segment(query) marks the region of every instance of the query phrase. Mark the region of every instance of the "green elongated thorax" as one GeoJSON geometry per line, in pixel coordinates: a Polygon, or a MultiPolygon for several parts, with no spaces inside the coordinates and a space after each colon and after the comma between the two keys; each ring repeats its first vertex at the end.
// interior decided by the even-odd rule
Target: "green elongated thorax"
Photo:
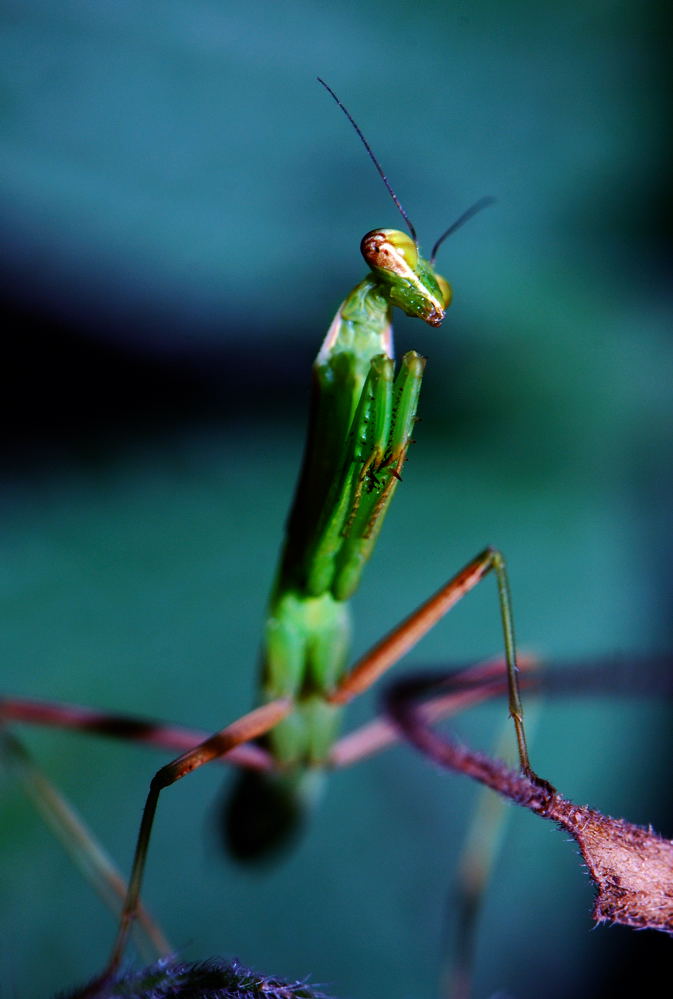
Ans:
{"type": "MultiPolygon", "coordinates": [[[[369,416],[363,412],[367,399],[382,392],[377,383],[391,380],[393,364],[390,354],[390,307],[375,281],[369,276],[354,289],[339,309],[313,366],[309,427],[303,463],[287,528],[287,535],[267,616],[263,666],[263,689],[265,698],[291,694],[298,704],[294,714],[270,733],[269,743],[281,766],[323,762],[336,735],[338,712],[326,699],[344,673],[350,642],[350,612],[340,585],[340,553],[346,544],[358,488],[363,475],[369,416]]],[[[375,419],[389,422],[389,392],[384,391],[383,409],[388,412],[388,418],[377,413],[375,419]]]]}
{"type": "Polygon", "coordinates": [[[425,360],[413,351],[405,355],[396,375],[393,357],[391,315],[393,303],[437,326],[449,297],[407,235],[389,230],[376,230],[363,239],[363,252],[374,269],[352,291],[339,308],[314,363],[309,428],[302,467],[288,524],[285,544],[269,606],[263,656],[263,694],[266,699],[290,695],[296,699],[297,710],[270,733],[268,742],[282,768],[324,762],[336,732],[338,710],[327,701],[344,673],[350,638],[350,617],[347,602],[358,585],[398,481],[411,439],[425,360]],[[390,274],[390,260],[382,257],[401,251],[403,275],[390,274]],[[423,278],[418,277],[419,260],[423,278]]]}

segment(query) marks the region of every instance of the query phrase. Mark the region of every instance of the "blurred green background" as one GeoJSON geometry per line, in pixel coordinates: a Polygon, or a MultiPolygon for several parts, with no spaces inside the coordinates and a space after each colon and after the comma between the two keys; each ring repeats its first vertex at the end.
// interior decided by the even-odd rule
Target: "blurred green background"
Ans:
{"type": "MultiPolygon", "coordinates": [[[[666,154],[671,85],[667,5],[655,3],[366,3],[69,2],[6,0],[1,13],[3,368],[2,691],[147,714],[216,729],[252,704],[259,628],[301,448],[310,361],[340,299],[364,273],[357,246],[365,230],[400,221],[355,135],[313,77],[324,75],[361,123],[427,246],[467,205],[486,193],[498,200],[443,247],[440,267],[455,287],[455,302],[441,332],[399,320],[397,345],[429,356],[417,445],[356,607],[359,652],[488,542],[502,547],[509,559],[520,643],[561,662],[623,652],[638,684],[638,656],[671,648],[671,427],[670,166],[666,154]]],[[[401,748],[333,779],[307,836],[287,861],[270,871],[241,871],[220,856],[212,826],[222,782],[220,767],[200,772],[162,798],[145,896],[185,958],[229,953],[269,973],[312,977],[341,999],[426,999],[437,994],[442,940],[451,927],[451,885],[476,790],[401,748]]],[[[591,926],[591,888],[566,837],[527,814],[514,813],[483,912],[475,996],[563,997],[616,995],[636,968],[640,990],[671,958],[668,938],[591,926]]],[[[1,784],[0,975],[2,996],[41,997],[83,980],[101,966],[114,924],[7,776],[1,784]]],[[[570,797],[670,833],[670,709],[653,698],[612,699],[606,696],[547,701],[532,749],[535,766],[570,797]]],[[[147,784],[160,755],[65,733],[25,731],[25,741],[127,870],[147,784]]],[[[486,583],[409,658],[418,663],[471,661],[501,648],[494,586],[486,583]]],[[[460,721],[461,736],[486,748],[506,711],[500,704],[460,721]]],[[[353,707],[348,726],[377,711],[374,693],[353,707]]]]}

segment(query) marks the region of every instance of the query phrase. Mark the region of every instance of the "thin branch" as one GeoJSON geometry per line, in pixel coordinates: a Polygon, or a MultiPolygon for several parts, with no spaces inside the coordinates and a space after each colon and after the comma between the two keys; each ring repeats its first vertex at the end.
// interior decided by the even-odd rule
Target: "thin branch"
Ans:
{"type": "MultiPolygon", "coordinates": [[[[473,778],[543,818],[553,820],[575,839],[597,891],[593,913],[597,922],[612,922],[639,929],[649,928],[673,934],[673,843],[654,832],[621,819],[614,819],[586,806],[578,806],[566,799],[545,781],[537,782],[525,774],[512,770],[501,761],[471,750],[433,731],[423,717],[415,700],[425,693],[414,680],[396,684],[386,695],[386,708],[391,718],[413,745],[439,765],[473,778]]],[[[436,680],[429,690],[437,690],[436,680]]]]}

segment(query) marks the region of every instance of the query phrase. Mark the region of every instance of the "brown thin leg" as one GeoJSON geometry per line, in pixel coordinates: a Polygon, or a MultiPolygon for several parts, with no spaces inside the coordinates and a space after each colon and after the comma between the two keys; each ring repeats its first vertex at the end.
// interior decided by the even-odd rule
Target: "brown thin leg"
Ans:
{"type": "MultiPolygon", "coordinates": [[[[508,689],[505,658],[500,656],[445,675],[438,687],[442,692],[419,705],[418,710],[426,724],[431,724],[449,718],[487,700],[507,693],[508,689]]],[[[346,768],[382,751],[403,740],[404,736],[398,727],[390,718],[383,714],[349,732],[337,740],[330,752],[328,763],[330,768],[337,769],[346,768]]],[[[524,690],[528,687],[535,689],[540,681],[535,675],[540,667],[539,659],[531,654],[517,654],[517,665],[520,685],[524,690]]]]}
{"type": "MultiPolygon", "coordinates": [[[[0,722],[0,746],[3,754],[10,762],[22,782],[26,792],[72,859],[112,911],[118,916],[127,892],[126,883],[91,831],[77,813],[74,807],[37,766],[23,744],[0,722]]],[[[148,961],[158,955],[170,954],[172,949],[161,929],[141,904],[138,909],[138,923],[147,939],[140,938],[141,952],[146,953],[148,961]]]]}
{"type": "Polygon", "coordinates": [[[118,933],[109,962],[103,974],[90,987],[91,994],[116,971],[124,951],[133,922],[137,915],[143,876],[154,817],[161,791],[202,766],[218,758],[235,747],[258,737],[268,731],[291,712],[293,705],[290,699],[281,698],[259,707],[213,735],[159,770],[152,780],[146,801],[140,826],[128,890],[121,917],[118,933]]]}
{"type": "MultiPolygon", "coordinates": [[[[144,717],[104,711],[69,703],[57,703],[28,698],[0,696],[0,720],[61,728],[72,731],[79,731],[148,745],[158,749],[183,752],[193,748],[209,738],[210,732],[170,724],[144,717]]],[[[244,744],[231,750],[226,757],[226,764],[267,771],[274,768],[274,760],[268,752],[255,744],[244,744]]]]}
{"type": "Polygon", "coordinates": [[[504,642],[510,713],[515,727],[520,764],[523,772],[536,779],[530,765],[523,722],[523,710],[519,690],[511,601],[505,561],[500,551],[489,547],[470,562],[431,597],[371,649],[342,681],[329,699],[334,704],[344,704],[366,690],[429,632],[445,614],[492,571],[496,575],[504,642]]]}

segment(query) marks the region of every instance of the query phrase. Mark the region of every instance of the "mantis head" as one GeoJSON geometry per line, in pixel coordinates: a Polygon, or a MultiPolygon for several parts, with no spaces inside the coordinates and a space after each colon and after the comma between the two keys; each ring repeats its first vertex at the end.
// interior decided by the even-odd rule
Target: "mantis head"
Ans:
{"type": "Polygon", "coordinates": [[[407,233],[392,229],[375,229],[366,234],[361,241],[361,251],[366,262],[382,286],[382,291],[393,305],[397,306],[409,316],[422,319],[431,326],[438,327],[443,321],[452,296],[451,288],[447,281],[436,272],[431,262],[422,257],[414,240],[407,233]]]}
{"type": "Polygon", "coordinates": [[[366,234],[361,243],[361,253],[380,284],[381,290],[390,303],[399,307],[409,316],[422,319],[434,328],[441,325],[452,296],[451,286],[433,268],[439,248],[446,239],[476,213],[494,200],[490,197],[483,197],[466,210],[436,241],[429,259],[425,259],[419,254],[415,228],[384,172],[382,167],[357,122],[329,85],[318,76],[318,81],[329,93],[354,128],[394,203],[408,227],[410,235],[395,229],[375,229],[366,234]]]}

